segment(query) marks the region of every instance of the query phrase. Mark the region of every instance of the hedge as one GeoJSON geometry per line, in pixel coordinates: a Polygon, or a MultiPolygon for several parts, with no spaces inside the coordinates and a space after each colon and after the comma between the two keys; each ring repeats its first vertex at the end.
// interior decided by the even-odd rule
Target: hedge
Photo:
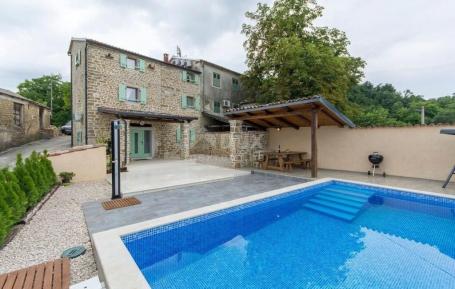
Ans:
{"type": "Polygon", "coordinates": [[[11,228],[23,218],[28,210],[37,204],[53,187],[57,182],[57,177],[50,161],[47,157],[47,152],[41,153],[33,152],[30,156],[24,160],[20,154],[17,155],[16,166],[13,171],[6,168],[0,169],[0,245],[4,242],[11,228]]]}

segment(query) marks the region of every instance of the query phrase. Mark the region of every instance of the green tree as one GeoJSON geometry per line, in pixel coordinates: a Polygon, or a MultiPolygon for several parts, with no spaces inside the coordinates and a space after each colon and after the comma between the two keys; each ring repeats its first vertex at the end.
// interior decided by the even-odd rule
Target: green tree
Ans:
{"type": "Polygon", "coordinates": [[[30,99],[41,103],[49,107],[51,106],[51,86],[52,88],[52,116],[51,123],[59,127],[71,119],[71,100],[70,83],[63,81],[61,75],[55,74],[51,74],[29,80],[26,80],[18,85],[18,93],[23,96],[30,99]]]}
{"type": "Polygon", "coordinates": [[[360,80],[363,74],[364,61],[350,55],[347,49],[349,42],[344,32],[337,29],[316,26],[313,22],[322,16],[323,8],[317,4],[315,0],[277,0],[270,6],[266,4],[259,3],[255,12],[247,12],[246,16],[252,23],[243,24],[242,31],[247,39],[244,44],[247,54],[247,62],[248,70],[243,78],[243,83],[252,101],[265,102],[292,99],[320,94],[341,108],[349,109],[346,99],[346,95],[350,88],[360,80]]]}

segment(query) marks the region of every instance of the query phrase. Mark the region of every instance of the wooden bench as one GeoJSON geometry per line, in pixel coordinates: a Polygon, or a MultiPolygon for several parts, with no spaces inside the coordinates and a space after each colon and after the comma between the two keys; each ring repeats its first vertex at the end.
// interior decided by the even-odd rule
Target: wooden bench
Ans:
{"type": "Polygon", "coordinates": [[[0,289],[69,289],[70,283],[70,262],[68,258],[51,261],[8,273],[0,275],[0,289]]]}

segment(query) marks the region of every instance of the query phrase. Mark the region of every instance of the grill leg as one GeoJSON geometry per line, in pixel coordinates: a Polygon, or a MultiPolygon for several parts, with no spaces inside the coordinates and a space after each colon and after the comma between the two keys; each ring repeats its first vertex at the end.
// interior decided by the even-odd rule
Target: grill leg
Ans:
{"type": "Polygon", "coordinates": [[[446,187],[450,181],[451,178],[454,173],[455,175],[455,166],[454,166],[451,171],[442,187],[442,188],[446,188],[446,187]]]}

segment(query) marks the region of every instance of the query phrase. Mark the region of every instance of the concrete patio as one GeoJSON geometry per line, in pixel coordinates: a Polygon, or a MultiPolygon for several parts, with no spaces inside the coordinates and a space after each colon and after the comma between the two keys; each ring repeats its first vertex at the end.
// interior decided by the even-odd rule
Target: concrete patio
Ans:
{"type": "Polygon", "coordinates": [[[177,188],[172,188],[153,192],[138,194],[134,196],[141,201],[141,204],[133,206],[107,211],[103,209],[99,201],[87,203],[83,205],[83,209],[88,229],[91,234],[122,226],[136,223],[180,212],[240,198],[247,196],[261,193],[276,189],[307,182],[307,180],[300,178],[259,173],[255,174],[248,173],[234,178],[199,184],[195,184],[177,188]]]}
{"type": "MultiPolygon", "coordinates": [[[[199,183],[211,182],[211,181],[227,179],[249,174],[247,171],[238,170],[198,163],[191,160],[142,160],[135,161],[128,165],[128,172],[121,173],[121,191],[125,194],[149,192],[171,187],[176,187],[190,184],[199,183]]],[[[111,175],[107,175],[107,181],[111,183],[111,175]]]]}

